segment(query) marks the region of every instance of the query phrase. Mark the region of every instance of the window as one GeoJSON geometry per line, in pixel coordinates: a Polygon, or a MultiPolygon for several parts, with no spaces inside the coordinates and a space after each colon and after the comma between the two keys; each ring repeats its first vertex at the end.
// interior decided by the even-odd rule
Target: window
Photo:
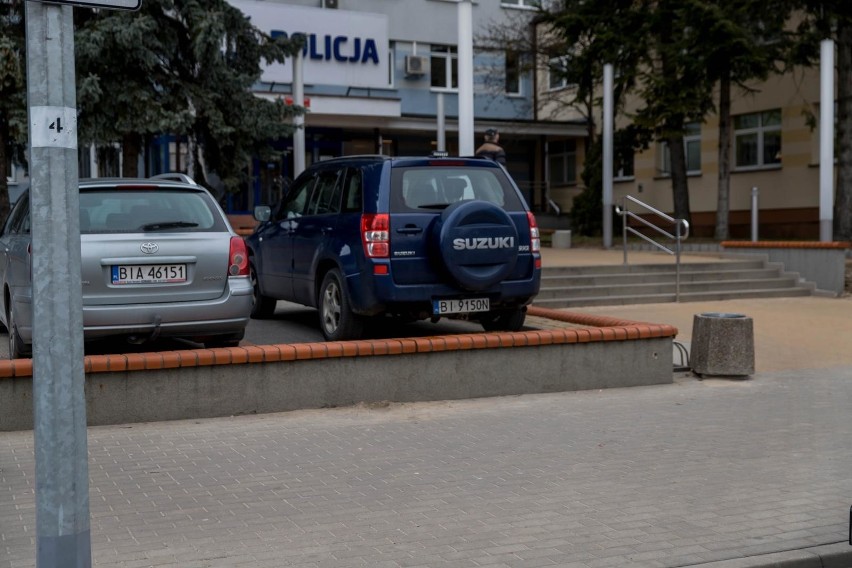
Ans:
{"type": "Polygon", "coordinates": [[[458,56],[456,46],[436,45],[432,45],[431,50],[431,86],[435,88],[446,89],[458,89],[458,56]]]}
{"type": "Polygon", "coordinates": [[[360,212],[362,209],[362,175],[360,170],[356,169],[349,169],[345,183],[344,205],[343,210],[347,212],[360,212]]]}
{"type": "Polygon", "coordinates": [[[735,168],[740,169],[757,168],[781,165],[781,111],[777,109],[768,111],[735,116],[734,120],[735,140],[734,139],[735,168]]]}
{"type": "Polygon", "coordinates": [[[521,95],[521,84],[520,80],[521,72],[520,57],[518,53],[514,51],[508,50],[505,53],[505,93],[512,95],[521,95]]]}
{"type": "Polygon", "coordinates": [[[564,71],[567,63],[567,58],[563,56],[559,57],[554,57],[549,60],[547,74],[547,84],[549,90],[555,90],[568,87],[567,73],[564,71]]]}
{"type": "Polygon", "coordinates": [[[301,179],[298,184],[294,184],[291,188],[285,200],[276,215],[276,220],[289,219],[302,216],[308,201],[308,197],[316,181],[316,177],[311,176],[301,179]]]}
{"type": "Polygon", "coordinates": [[[15,205],[6,221],[3,231],[4,235],[24,234],[29,233],[29,211],[28,194],[25,194],[15,205]]]}
{"type": "Polygon", "coordinates": [[[12,156],[7,156],[6,161],[7,183],[17,183],[16,175],[15,164],[11,157],[12,156]]]}
{"type": "Polygon", "coordinates": [[[634,153],[632,148],[628,148],[622,150],[616,151],[614,157],[613,171],[615,180],[626,180],[634,178],[634,153]]]}
{"type": "Polygon", "coordinates": [[[548,161],[550,183],[553,185],[567,185],[576,183],[576,143],[573,139],[563,141],[551,142],[547,145],[549,154],[548,161]]]}
{"type": "MultiPolygon", "coordinates": [[[[684,143],[684,149],[686,156],[686,162],[687,174],[701,174],[701,123],[695,122],[685,124],[684,143]]],[[[671,176],[671,154],[667,141],[660,144],[661,157],[660,166],[660,174],[663,176],[671,176]]]]}
{"type": "Polygon", "coordinates": [[[518,7],[535,8],[540,1],[541,0],[501,0],[501,5],[504,7],[518,7]]]}
{"type": "Polygon", "coordinates": [[[324,171],[318,176],[318,180],[309,203],[306,214],[311,215],[319,215],[333,213],[338,213],[340,210],[340,200],[342,189],[341,183],[338,183],[339,171],[324,171]]]}

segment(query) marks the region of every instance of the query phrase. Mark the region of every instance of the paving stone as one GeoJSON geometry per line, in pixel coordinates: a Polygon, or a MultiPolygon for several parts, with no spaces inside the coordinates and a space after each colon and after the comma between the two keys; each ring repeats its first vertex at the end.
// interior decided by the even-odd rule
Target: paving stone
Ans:
{"type": "MultiPolygon", "coordinates": [[[[841,542],[848,536],[848,495],[852,494],[852,454],[840,450],[852,436],[852,367],[829,370],[763,374],[746,381],[680,379],[673,385],[437,403],[397,404],[382,408],[327,409],[270,415],[90,428],[89,433],[93,559],[96,567],[171,566],[337,567],[481,566],[605,568],[611,566],[675,567],[841,542]]],[[[35,542],[32,433],[0,433],[0,550],[15,568],[32,568],[35,542]]]]}

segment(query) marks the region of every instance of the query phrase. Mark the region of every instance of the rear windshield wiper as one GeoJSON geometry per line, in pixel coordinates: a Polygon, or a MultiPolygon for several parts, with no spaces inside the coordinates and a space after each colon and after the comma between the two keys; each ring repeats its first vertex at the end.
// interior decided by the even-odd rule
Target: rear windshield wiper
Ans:
{"type": "Polygon", "coordinates": [[[197,227],[199,223],[179,221],[170,221],[168,222],[158,222],[145,224],[141,228],[147,231],[159,230],[177,228],[182,228],[197,227]]]}
{"type": "Polygon", "coordinates": [[[422,209],[444,209],[448,207],[450,205],[447,203],[435,203],[433,204],[422,204],[417,206],[417,208],[422,209]]]}

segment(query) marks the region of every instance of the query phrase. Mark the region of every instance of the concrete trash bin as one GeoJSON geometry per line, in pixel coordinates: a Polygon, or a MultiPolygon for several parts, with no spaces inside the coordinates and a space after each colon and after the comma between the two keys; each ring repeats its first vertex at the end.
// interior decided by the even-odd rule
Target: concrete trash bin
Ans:
{"type": "Polygon", "coordinates": [[[571,248],[571,230],[557,230],[552,234],[551,247],[554,248],[571,248]]]}
{"type": "Polygon", "coordinates": [[[754,336],[752,319],[742,314],[709,312],[694,315],[691,348],[691,365],[694,372],[700,375],[723,376],[746,376],[754,373],[754,336]]]}

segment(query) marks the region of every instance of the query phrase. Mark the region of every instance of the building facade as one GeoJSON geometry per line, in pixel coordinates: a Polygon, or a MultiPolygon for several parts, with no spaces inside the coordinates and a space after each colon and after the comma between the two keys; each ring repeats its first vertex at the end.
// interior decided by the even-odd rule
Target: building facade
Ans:
{"type": "MultiPolygon", "coordinates": [[[[427,155],[442,144],[450,155],[458,155],[458,2],[454,0],[228,0],[244,12],[261,31],[274,35],[303,33],[308,40],[303,55],[306,160],[308,164],[335,156],[359,154],[427,155]]],[[[580,140],[586,134],[584,121],[575,117],[541,117],[537,103],[537,76],[522,55],[503,49],[482,49],[477,42],[494,26],[516,25],[528,27],[533,11],[529,0],[479,0],[472,3],[474,47],[474,127],[477,146],[487,128],[497,128],[508,157],[507,167],[536,211],[548,210],[548,144],[580,140]]],[[[231,203],[231,210],[250,210],[255,203],[271,200],[279,177],[292,178],[292,140],[280,141],[284,155],[279,163],[256,164],[255,186],[238,202],[231,203]]],[[[292,60],[284,64],[267,67],[254,91],[259,96],[293,102],[292,60]]]]}
{"type": "MultiPolygon", "coordinates": [[[[759,238],[784,239],[819,239],[819,131],[820,79],[819,68],[798,68],[791,72],[748,85],[750,91],[732,91],[732,137],[730,141],[730,175],[729,220],[731,238],[750,238],[752,207],[756,203],[759,238]]],[[[703,123],[688,124],[685,142],[693,236],[713,238],[718,204],[719,140],[719,117],[711,113],[703,123]]],[[[635,155],[632,175],[617,177],[612,191],[617,203],[624,195],[632,195],[658,209],[671,213],[673,206],[668,149],[665,143],[655,143],[648,150],[635,155]]],[[[622,127],[629,122],[628,116],[619,116],[616,123],[622,127]]]]}
{"type": "MultiPolygon", "coordinates": [[[[337,156],[359,154],[426,155],[443,143],[450,155],[458,154],[458,0],[228,0],[244,12],[261,31],[274,35],[304,34],[308,41],[303,53],[306,157],[307,164],[337,156]]],[[[584,166],[587,120],[564,102],[571,99],[572,85],[548,70],[553,61],[529,62],[531,55],[493,46],[494,29],[509,27],[532,34],[533,0],[472,0],[474,48],[474,126],[477,146],[487,128],[497,128],[508,157],[508,169],[537,213],[563,213],[570,210],[574,198],[583,190],[580,175],[584,166]]],[[[753,192],[757,192],[761,238],[814,238],[818,237],[819,169],[818,129],[812,126],[819,114],[819,69],[801,68],[733,94],[734,133],[731,145],[730,236],[737,239],[749,236],[753,192]]],[[[685,145],[694,236],[713,237],[718,195],[718,118],[710,114],[702,124],[689,124],[685,145]]],[[[663,211],[673,210],[667,145],[656,143],[614,172],[614,202],[630,194],[663,211]]],[[[275,202],[293,174],[292,139],[275,141],[282,157],[274,162],[251,162],[252,185],[225,200],[230,213],[249,213],[256,204],[275,202]]],[[[164,134],[140,158],[140,170],[152,174],[186,169],[186,142],[164,134]]],[[[257,96],[293,102],[292,60],[267,67],[253,90],[257,96]]],[[[121,175],[120,147],[80,148],[80,175],[99,177],[121,175]]],[[[9,193],[17,193],[25,184],[24,169],[14,167],[9,193]]],[[[629,111],[616,117],[616,127],[629,125],[629,111]]]]}

